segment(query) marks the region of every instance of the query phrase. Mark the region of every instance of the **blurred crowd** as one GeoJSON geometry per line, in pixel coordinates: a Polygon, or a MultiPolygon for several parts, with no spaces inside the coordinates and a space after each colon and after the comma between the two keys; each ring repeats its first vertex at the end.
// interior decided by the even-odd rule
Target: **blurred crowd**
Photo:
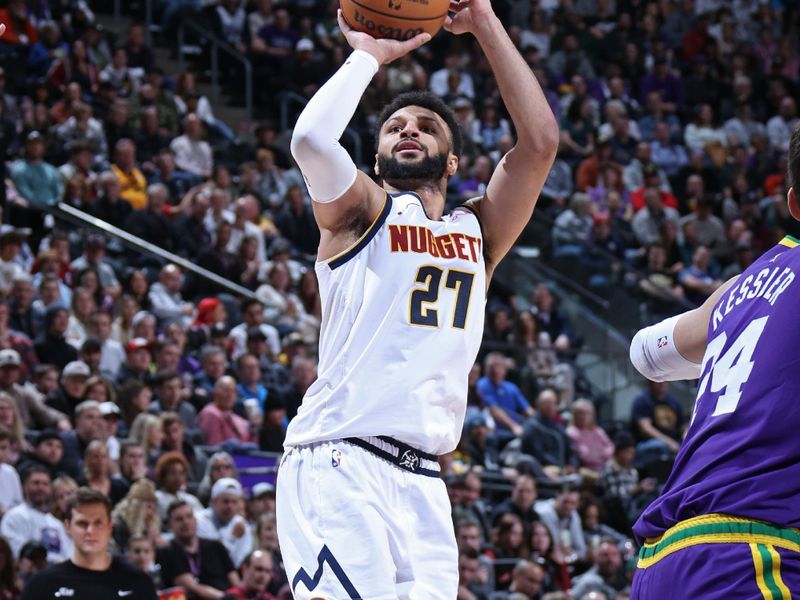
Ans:
{"type": "MultiPolygon", "coordinates": [[[[0,41],[0,203],[0,592],[0,599],[14,600],[33,572],[70,556],[71,544],[62,522],[67,501],[80,484],[103,491],[114,503],[114,550],[153,576],[166,598],[289,598],[275,530],[273,477],[253,485],[238,474],[243,457],[267,460],[281,451],[285,428],[315,378],[321,307],[313,261],[319,239],[304,181],[288,152],[291,124],[301,106],[343,62],[349,51],[335,23],[336,1],[156,0],[152,28],[143,25],[143,2],[123,3],[131,26],[106,29],[108,2],[5,0],[0,12],[8,31],[0,41]],[[258,121],[228,124],[201,90],[210,64],[203,48],[188,70],[166,69],[157,57],[185,51],[175,33],[190,18],[253,63],[258,121]],[[63,202],[250,290],[248,298],[154,254],[133,250],[115,237],[87,231],[58,216],[63,202]]],[[[798,8],[778,0],[497,0],[493,6],[540,83],[561,126],[561,147],[536,211],[543,260],[572,266],[596,292],[624,286],[657,314],[697,304],[784,235],[800,235],[785,203],[786,152],[798,115],[798,8]]],[[[467,420],[458,450],[442,459],[459,547],[460,600],[626,599],[636,551],[630,525],[664,481],[687,424],[681,406],[664,384],[645,384],[628,422],[598,422],[598,397],[577,364],[583,340],[545,282],[532,282],[530,295],[491,290],[483,348],[470,377],[467,420]]],[[[422,49],[378,70],[343,141],[362,168],[371,168],[374,126],[381,107],[401,91],[428,88],[450,104],[465,135],[464,154],[447,190],[450,207],[483,192],[498,160],[514,143],[514,132],[488,64],[473,39],[440,34],[422,49]]],[[[242,62],[222,57],[218,64],[228,105],[242,104],[242,62]]]]}

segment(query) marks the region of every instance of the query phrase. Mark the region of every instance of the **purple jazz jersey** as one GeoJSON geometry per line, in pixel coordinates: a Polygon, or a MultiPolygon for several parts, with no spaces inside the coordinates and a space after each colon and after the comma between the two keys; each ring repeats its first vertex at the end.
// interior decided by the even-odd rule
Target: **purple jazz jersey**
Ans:
{"type": "Polygon", "coordinates": [[[699,515],[721,513],[770,522],[783,527],[800,527],[800,356],[800,254],[799,241],[787,237],[747,269],[716,304],[709,326],[707,347],[690,427],[678,453],[672,472],[660,497],[647,507],[633,527],[638,539],[657,537],[679,522],[699,515]]]}

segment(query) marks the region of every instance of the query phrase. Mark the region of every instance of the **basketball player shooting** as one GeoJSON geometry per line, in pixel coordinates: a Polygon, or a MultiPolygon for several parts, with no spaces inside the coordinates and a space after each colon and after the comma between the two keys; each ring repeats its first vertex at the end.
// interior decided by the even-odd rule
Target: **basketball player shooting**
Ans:
{"type": "MultiPolygon", "coordinates": [[[[800,425],[800,363],[797,352],[800,324],[797,314],[800,261],[800,240],[787,236],[743,272],[718,289],[701,307],[639,331],[630,346],[631,361],[643,376],[655,381],[700,379],[690,427],[676,457],[674,467],[659,498],[646,508],[633,528],[642,544],[631,598],[635,600],[666,600],[676,598],[743,600],[756,598],[788,600],[800,591],[800,449],[797,436],[800,425]]],[[[787,205],[794,219],[800,220],[800,203],[797,192],[800,181],[800,126],[790,136],[787,205]]]]}
{"type": "Polygon", "coordinates": [[[351,29],[339,16],[339,24],[354,52],[311,100],[297,121],[290,148],[307,181],[321,235],[316,266],[323,306],[318,377],[288,429],[278,483],[278,530],[285,566],[295,598],[454,599],[458,588],[457,551],[446,488],[439,474],[438,456],[455,449],[464,420],[468,374],[480,346],[487,284],[494,269],[527,224],[557,150],[558,128],[540,87],[493,12],[489,0],[453,1],[444,29],[456,35],[473,33],[488,59],[516,131],[516,144],[500,162],[482,196],[444,215],[446,182],[457,170],[462,137],[449,107],[429,92],[401,95],[385,108],[378,121],[375,172],[383,186],[358,170],[338,141],[376,70],[422,45],[431,38],[425,33],[404,42],[374,38],[351,29]]]}

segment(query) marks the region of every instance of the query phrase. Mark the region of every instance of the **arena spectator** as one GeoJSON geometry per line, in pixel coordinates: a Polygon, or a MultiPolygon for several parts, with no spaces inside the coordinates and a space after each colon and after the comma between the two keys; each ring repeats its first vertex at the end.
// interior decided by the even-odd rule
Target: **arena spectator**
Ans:
{"type": "Polygon", "coordinates": [[[7,394],[12,398],[17,408],[21,422],[28,429],[51,427],[56,427],[63,431],[67,431],[71,428],[67,414],[47,405],[43,396],[33,385],[20,383],[21,367],[22,363],[19,355],[15,350],[7,349],[0,351],[0,392],[7,394]]]}
{"type": "Polygon", "coordinates": [[[199,425],[207,445],[218,445],[230,440],[244,444],[255,441],[249,422],[238,415],[234,414],[232,410],[237,398],[236,382],[232,377],[224,376],[218,379],[214,385],[212,399],[210,403],[205,406],[198,416],[199,425]]]}
{"type": "Polygon", "coordinates": [[[524,418],[532,416],[534,411],[517,386],[506,379],[508,358],[499,353],[491,353],[486,356],[484,370],[486,374],[478,382],[476,388],[479,394],[497,425],[498,432],[505,441],[522,434],[522,425],[524,418]]]}
{"type": "Polygon", "coordinates": [[[559,545],[560,549],[566,560],[586,560],[586,548],[580,518],[577,511],[579,503],[579,494],[576,489],[564,486],[555,498],[547,500],[539,500],[534,506],[542,521],[548,528],[555,543],[559,545]]]}
{"type": "Polygon", "coordinates": [[[201,597],[222,597],[224,590],[240,584],[240,579],[227,551],[220,541],[203,539],[197,535],[197,521],[190,506],[182,501],[176,501],[169,506],[167,512],[167,525],[174,537],[168,545],[158,550],[157,561],[161,568],[163,584],[168,587],[179,585],[188,591],[201,597]]]}
{"type": "Polygon", "coordinates": [[[25,501],[7,511],[0,523],[0,533],[8,542],[15,556],[19,557],[21,548],[28,542],[37,542],[42,544],[47,552],[47,560],[51,563],[57,563],[68,558],[72,550],[72,543],[60,521],[49,512],[52,495],[51,476],[45,467],[32,466],[22,475],[22,487],[25,501]]]}

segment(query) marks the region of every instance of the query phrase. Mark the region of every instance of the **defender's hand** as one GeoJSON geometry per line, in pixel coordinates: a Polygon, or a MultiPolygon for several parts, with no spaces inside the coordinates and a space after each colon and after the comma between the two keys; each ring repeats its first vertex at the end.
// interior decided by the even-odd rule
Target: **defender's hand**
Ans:
{"type": "Polygon", "coordinates": [[[446,31],[458,35],[466,33],[476,33],[477,28],[486,25],[492,19],[496,19],[496,16],[492,9],[490,0],[451,0],[449,10],[450,12],[455,14],[446,18],[443,26],[446,31]]]}
{"type": "Polygon", "coordinates": [[[431,36],[427,33],[422,33],[406,41],[401,41],[390,39],[377,39],[365,33],[354,30],[348,25],[343,16],[340,9],[337,14],[338,23],[349,45],[355,50],[362,50],[373,56],[381,65],[388,64],[421,46],[430,40],[431,36]]]}

